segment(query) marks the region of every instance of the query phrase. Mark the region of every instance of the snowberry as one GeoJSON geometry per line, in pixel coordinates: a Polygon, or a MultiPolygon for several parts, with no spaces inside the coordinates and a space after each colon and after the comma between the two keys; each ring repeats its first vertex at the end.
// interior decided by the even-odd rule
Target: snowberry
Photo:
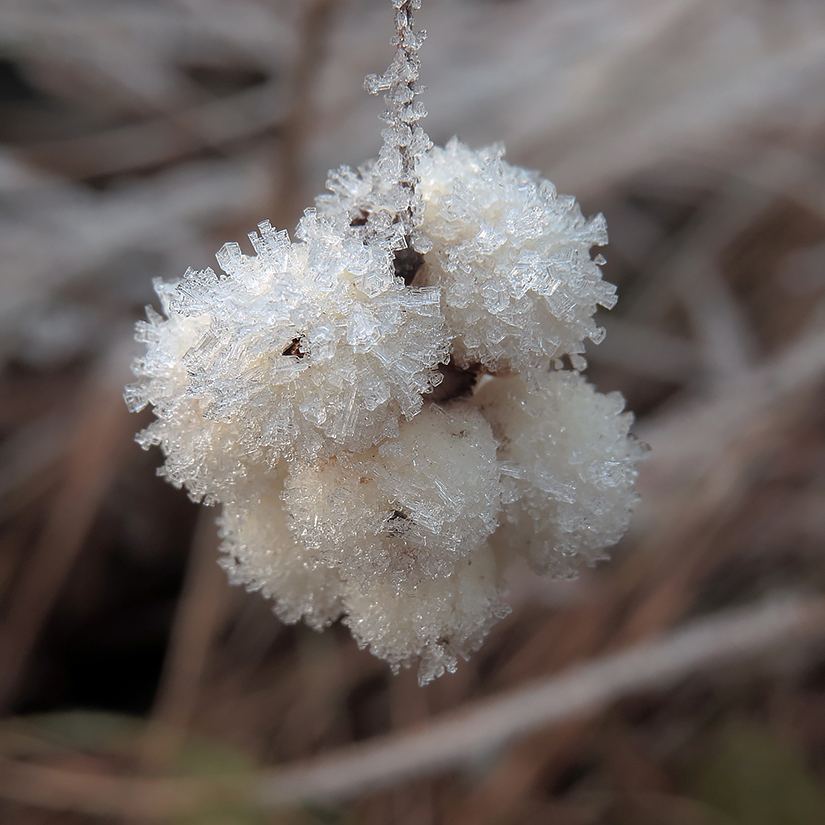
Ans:
{"type": "Polygon", "coordinates": [[[277,616],[290,623],[303,619],[317,630],[342,617],[357,641],[396,668],[419,661],[421,684],[455,668],[509,610],[502,600],[500,565],[513,553],[523,553],[538,570],[566,576],[602,557],[627,529],[640,446],[628,435],[631,419],[619,394],[601,395],[578,373],[559,369],[562,354],[582,370],[584,340],[602,337],[593,319],[597,306],[612,307],[616,289],[604,281],[590,248],[607,242],[603,217],[585,219],[574,199],[558,195],[547,180],[503,161],[500,146],[475,152],[454,139],[444,149],[433,147],[421,128],[417,53],[423,38],[411,21],[418,0],[395,0],[397,54],[386,74],[366,80],[369,90],[386,92],[384,144],[376,161],[330,174],[329,189],[301,219],[293,239],[263,222],[251,237],[255,256],[230,243],[217,254],[222,271],[189,272],[176,284],[157,284],[163,315],[150,309],[137,334],[148,348],[133,368],[138,380],[126,393],[132,410],[151,404],[158,419],[137,437],[144,449],[159,444],[166,458],[162,474],[197,500],[222,504],[219,526],[228,578],[271,599],[277,616]]]}

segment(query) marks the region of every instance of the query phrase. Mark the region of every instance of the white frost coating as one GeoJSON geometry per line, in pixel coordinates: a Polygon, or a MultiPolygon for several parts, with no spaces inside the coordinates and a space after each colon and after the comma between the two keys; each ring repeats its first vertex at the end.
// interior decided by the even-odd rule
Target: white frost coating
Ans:
{"type": "Polygon", "coordinates": [[[282,468],[274,474],[259,467],[242,487],[244,494],[237,503],[225,504],[218,522],[225,556],[220,563],[228,573],[230,583],[244,586],[251,591],[259,591],[274,602],[273,610],[284,622],[291,623],[304,619],[308,625],[319,630],[339,617],[343,610],[341,599],[342,583],[336,571],[313,565],[305,549],[293,539],[288,526],[288,518],[281,501],[284,473],[282,468]]]}
{"type": "Polygon", "coordinates": [[[584,339],[602,337],[592,317],[598,305],[612,307],[616,290],[601,279],[600,259],[590,260],[590,247],[607,242],[603,217],[584,219],[574,199],[557,195],[550,182],[502,161],[503,148],[473,151],[456,140],[434,149],[421,128],[417,54],[424,35],[414,29],[412,14],[419,0],[392,0],[396,10],[396,55],[386,74],[366,80],[371,92],[385,91],[387,127],[378,160],[330,174],[329,190],[299,222],[294,240],[263,222],[252,238],[254,257],[230,243],[217,254],[222,276],[208,269],[156,287],[164,315],[149,310],[137,333],[148,349],[134,366],[137,382],[126,391],[131,410],[151,405],[158,419],[137,437],[144,449],[159,444],[166,458],[161,473],[196,500],[222,504],[221,547],[229,580],[272,599],[275,613],[288,623],[303,619],[317,630],[342,616],[357,641],[397,669],[419,660],[421,684],[455,668],[510,609],[500,601],[500,565],[519,550],[539,569],[566,576],[601,557],[627,528],[640,446],[627,435],[631,420],[619,395],[600,396],[578,373],[554,372],[563,354],[582,370],[584,339]],[[486,372],[488,381],[472,395],[478,376],[486,372]]]}
{"type": "Polygon", "coordinates": [[[470,653],[479,647],[491,626],[510,612],[510,608],[500,600],[495,560],[489,548],[485,547],[468,558],[458,562],[452,576],[445,578],[428,578],[423,576],[410,582],[400,593],[388,582],[379,578],[367,589],[354,588],[344,596],[348,615],[344,619],[360,646],[369,646],[373,654],[388,661],[395,671],[420,658],[419,683],[423,685],[447,672],[455,672],[459,655],[467,660],[470,653]]]}
{"type": "Polygon", "coordinates": [[[542,390],[532,393],[518,376],[490,379],[473,399],[490,423],[500,442],[499,457],[502,462],[503,525],[490,541],[501,552],[522,552],[538,570],[559,576],[574,577],[581,566],[605,558],[604,549],[616,543],[626,531],[636,498],[633,487],[637,474],[636,465],[646,448],[628,435],[633,419],[631,413],[623,413],[624,401],[620,393],[601,394],[578,373],[562,371],[550,374],[542,390]]]}
{"type": "Polygon", "coordinates": [[[151,402],[159,419],[143,436],[144,444],[160,444],[167,456],[166,474],[177,484],[185,484],[196,499],[207,493],[222,500],[231,499],[231,487],[248,458],[257,459],[262,455],[274,466],[282,455],[323,456],[342,450],[362,450],[397,433],[399,418],[412,418],[422,407],[422,395],[442,378],[435,367],[447,358],[448,346],[436,288],[407,288],[393,275],[392,248],[365,244],[354,234],[342,237],[310,211],[299,224],[297,243],[263,223],[253,241],[258,255],[248,258],[230,243],[217,256],[228,277],[218,277],[210,270],[189,273],[176,285],[159,285],[167,320],[153,314],[143,332],[149,347],[136,372],[141,380],[130,391],[133,410],[151,402]]]}
{"type": "Polygon", "coordinates": [[[189,377],[184,360],[186,354],[204,336],[209,324],[209,317],[183,316],[172,311],[170,305],[176,296],[175,285],[156,281],[155,288],[168,319],[147,307],[147,321],[137,323],[137,340],[147,345],[147,353],[133,364],[133,370],[139,381],[126,390],[126,402],[132,412],[152,404],[157,419],[138,435],[136,440],[145,449],[158,444],[166,456],[166,462],[158,472],[179,488],[185,484],[193,499],[213,503],[222,496],[230,495],[234,484],[245,476],[247,463],[261,453],[261,448],[252,445],[245,451],[238,450],[237,429],[233,425],[204,418],[204,402],[188,393],[189,377]]]}
{"type": "Polygon", "coordinates": [[[503,161],[503,147],[498,145],[474,152],[454,137],[444,149],[436,147],[421,157],[417,169],[425,208],[421,228],[432,244],[422,275],[416,282],[441,285],[444,311],[453,341],[453,358],[461,367],[480,362],[489,372],[519,372],[532,385],[538,385],[556,357],[573,354],[576,368],[583,366],[584,338],[600,341],[604,333],[591,318],[598,305],[610,308],[616,303],[615,286],[602,280],[598,260],[591,260],[590,248],[607,242],[606,224],[601,214],[585,220],[574,198],[557,194],[552,184],[538,175],[503,161]]]}
{"type": "Polygon", "coordinates": [[[293,532],[318,565],[336,567],[343,579],[363,586],[378,575],[401,591],[411,574],[432,578],[452,574],[456,561],[476,552],[496,528],[500,504],[500,474],[496,459],[497,444],[487,421],[467,402],[458,402],[445,409],[430,404],[416,418],[401,425],[399,435],[367,453],[340,456],[321,465],[305,464],[290,471],[283,500],[292,516],[293,532]]]}

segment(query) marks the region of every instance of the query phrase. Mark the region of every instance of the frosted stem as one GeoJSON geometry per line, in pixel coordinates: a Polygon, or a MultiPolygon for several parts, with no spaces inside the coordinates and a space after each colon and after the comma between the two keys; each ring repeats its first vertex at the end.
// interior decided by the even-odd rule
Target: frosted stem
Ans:
{"type": "Polygon", "coordinates": [[[388,126],[382,132],[384,142],[379,155],[376,171],[386,186],[385,210],[391,215],[392,222],[402,221],[406,236],[419,223],[420,205],[416,190],[418,180],[415,169],[417,156],[430,147],[430,141],[417,122],[427,114],[423,106],[416,98],[423,88],[418,84],[420,64],[417,54],[426,35],[425,31],[415,32],[413,11],[420,8],[420,0],[392,0],[396,10],[395,20],[396,32],[392,42],[396,47],[396,55],[383,75],[369,75],[365,80],[365,88],[373,95],[383,90],[387,108],[382,115],[388,126]]]}

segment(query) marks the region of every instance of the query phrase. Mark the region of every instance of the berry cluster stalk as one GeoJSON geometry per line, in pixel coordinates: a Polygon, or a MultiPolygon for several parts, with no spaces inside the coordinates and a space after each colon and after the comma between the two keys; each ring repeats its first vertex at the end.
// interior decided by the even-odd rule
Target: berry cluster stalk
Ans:
{"type": "Polygon", "coordinates": [[[378,178],[388,183],[384,200],[387,213],[382,222],[388,219],[390,223],[402,222],[407,241],[420,222],[421,203],[417,191],[416,158],[431,147],[430,141],[417,122],[427,115],[424,107],[416,98],[423,89],[418,82],[420,67],[418,53],[426,34],[423,30],[416,33],[413,12],[420,7],[420,0],[393,0],[396,10],[395,18],[396,32],[392,42],[396,47],[396,53],[390,65],[382,76],[370,75],[365,79],[365,87],[373,95],[383,90],[387,108],[381,116],[388,125],[382,132],[384,143],[380,151],[376,170],[378,178]]]}

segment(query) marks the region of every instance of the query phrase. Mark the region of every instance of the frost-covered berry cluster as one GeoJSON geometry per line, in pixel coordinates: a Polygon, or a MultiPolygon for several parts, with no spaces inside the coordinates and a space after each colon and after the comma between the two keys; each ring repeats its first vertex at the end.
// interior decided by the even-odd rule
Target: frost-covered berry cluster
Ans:
{"type": "Polygon", "coordinates": [[[600,258],[591,259],[591,247],[607,242],[603,217],[584,219],[577,204],[537,175],[506,163],[500,146],[475,152],[454,139],[444,149],[433,147],[420,127],[417,51],[423,36],[412,29],[415,0],[396,0],[397,55],[385,76],[368,78],[369,89],[386,91],[384,146],[377,161],[331,174],[329,189],[301,219],[293,239],[264,222],[252,237],[254,256],[229,243],[217,255],[222,273],[188,271],[178,283],[157,283],[163,315],[150,309],[138,332],[148,351],[135,365],[136,382],[126,393],[132,410],[152,405],[157,419],[137,437],[142,446],[159,445],[167,458],[161,473],[200,502],[221,504],[222,562],[232,580],[273,600],[275,612],[288,623],[303,619],[318,629],[341,617],[358,641],[397,668],[419,660],[422,684],[456,667],[509,610],[501,598],[501,571],[510,556],[522,553],[536,569],[567,577],[601,557],[627,528],[640,447],[628,434],[631,419],[619,394],[601,395],[582,376],[584,339],[600,340],[593,312],[616,302],[614,287],[601,279],[600,258]],[[562,370],[561,357],[568,356],[575,370],[562,370]]]}

